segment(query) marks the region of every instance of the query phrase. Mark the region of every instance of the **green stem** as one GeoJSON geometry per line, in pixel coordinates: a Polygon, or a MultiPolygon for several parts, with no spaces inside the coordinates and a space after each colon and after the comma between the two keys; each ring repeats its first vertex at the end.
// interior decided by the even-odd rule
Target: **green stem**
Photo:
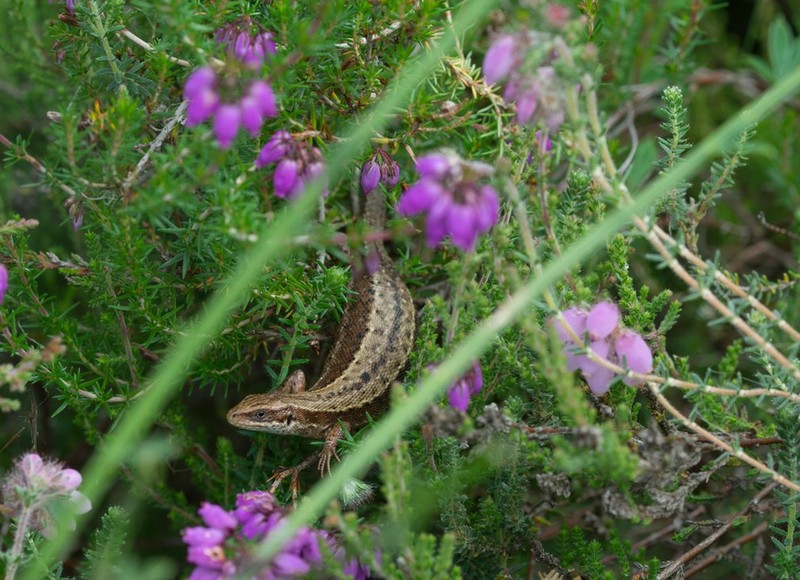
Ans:
{"type": "Polygon", "coordinates": [[[24,540],[27,534],[33,509],[32,507],[24,507],[21,515],[17,522],[17,526],[11,552],[8,557],[8,565],[5,575],[5,580],[13,580],[22,558],[24,540]]]}
{"type": "MultiPolygon", "coordinates": [[[[796,499],[793,493],[787,502],[783,503],[786,509],[786,518],[787,526],[785,540],[781,543],[790,550],[795,550],[794,540],[795,528],[794,524],[797,517],[797,502],[792,500],[796,499]]],[[[793,482],[797,480],[797,470],[791,470],[795,473],[791,474],[793,482]]],[[[797,556],[795,556],[795,563],[797,560],[797,556]]]]}
{"type": "Polygon", "coordinates": [[[99,41],[104,52],[115,79],[116,84],[121,88],[125,86],[123,82],[124,77],[122,72],[118,67],[116,58],[107,39],[107,34],[96,0],[90,0],[88,3],[92,16],[91,23],[95,36],[99,41]]]}

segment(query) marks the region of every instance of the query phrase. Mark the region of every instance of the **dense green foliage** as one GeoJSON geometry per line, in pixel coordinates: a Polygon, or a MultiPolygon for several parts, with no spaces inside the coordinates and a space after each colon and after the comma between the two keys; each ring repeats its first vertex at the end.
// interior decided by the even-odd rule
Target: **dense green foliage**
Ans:
{"type": "MultiPolygon", "coordinates": [[[[350,270],[362,261],[360,166],[380,145],[400,164],[400,186],[387,189],[387,247],[418,308],[416,342],[392,409],[429,408],[409,429],[395,414],[343,440],[340,451],[375,496],[331,500],[314,469],[302,476],[303,492],[316,491],[297,518],[331,531],[350,555],[389,577],[438,578],[536,577],[665,578],[684,570],[722,578],[746,569],[790,579],[800,566],[797,502],[800,477],[797,422],[800,335],[783,330],[799,324],[795,222],[800,216],[800,129],[795,95],[784,105],[763,99],[760,120],[737,115],[752,99],[797,94],[800,14],[782,14],[780,1],[755,3],[748,27],[736,27],[742,17],[704,0],[588,0],[565,8],[539,1],[457,2],[389,0],[271,1],[77,0],[73,16],[59,3],[2,0],[0,26],[7,39],[0,67],[0,142],[0,262],[9,269],[9,288],[0,308],[1,471],[31,448],[82,471],[94,505],[76,532],[51,542],[34,531],[27,537],[28,573],[35,577],[46,564],[56,577],[185,577],[189,572],[180,530],[200,523],[196,511],[204,500],[232,509],[237,492],[264,488],[275,469],[299,462],[319,445],[308,440],[233,430],[224,415],[244,394],[269,391],[299,367],[318,376],[349,295],[350,270]],[[191,69],[227,58],[213,31],[244,17],[273,34],[279,48],[264,69],[281,109],[254,139],[242,131],[228,151],[217,148],[210,125],[184,126],[183,84],[191,69]],[[471,251],[425,245],[424,220],[401,217],[391,208],[415,180],[414,158],[442,148],[495,167],[491,181],[503,200],[500,221],[471,251]],[[655,355],[654,380],[634,386],[616,380],[608,394],[597,398],[568,364],[549,319],[572,305],[591,306],[602,299],[619,304],[624,327],[642,335],[655,355]],[[538,30],[528,65],[555,61],[566,119],[544,148],[545,122],[520,127],[500,88],[485,84],[480,64],[498,33],[538,30]],[[329,196],[312,190],[294,203],[274,196],[270,169],[253,166],[260,148],[281,128],[323,151],[329,162],[329,196]],[[465,415],[449,407],[443,390],[472,360],[458,349],[479,349],[485,384],[465,415]],[[683,556],[720,529],[726,533],[684,562],[683,556]],[[645,209],[630,206],[643,190],[658,200],[645,209]],[[739,123],[724,136],[711,132],[731,117],[739,123]],[[683,175],[667,188],[655,179],[683,175]]],[[[323,555],[329,574],[342,576],[342,565],[329,551],[323,555]]],[[[276,494],[282,503],[292,503],[287,485],[276,494]]]]}

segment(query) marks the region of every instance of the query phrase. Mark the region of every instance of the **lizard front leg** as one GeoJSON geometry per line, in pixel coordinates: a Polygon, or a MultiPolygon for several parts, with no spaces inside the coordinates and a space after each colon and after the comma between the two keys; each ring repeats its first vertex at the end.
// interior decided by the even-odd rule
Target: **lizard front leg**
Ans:
{"type": "Polygon", "coordinates": [[[300,488],[299,481],[299,476],[302,471],[317,461],[317,467],[322,478],[326,473],[330,474],[330,465],[332,457],[339,460],[336,450],[340,439],[344,437],[344,429],[338,424],[329,430],[322,449],[313,453],[303,461],[295,466],[290,468],[282,468],[275,471],[268,481],[272,481],[273,483],[270,489],[270,493],[274,493],[285,478],[291,477],[291,486],[293,502],[296,503],[300,488]]]}
{"type": "Polygon", "coordinates": [[[322,478],[326,472],[330,475],[330,467],[331,459],[334,458],[338,461],[340,460],[336,451],[339,442],[344,436],[344,431],[339,423],[332,427],[326,436],[326,439],[321,452],[317,466],[322,478]]]}
{"type": "Polygon", "coordinates": [[[322,449],[312,454],[307,458],[296,466],[289,468],[281,468],[275,471],[268,481],[274,482],[270,488],[270,493],[274,494],[284,479],[291,476],[291,481],[292,501],[296,505],[300,489],[299,478],[300,472],[313,464],[322,451],[322,449]]]}

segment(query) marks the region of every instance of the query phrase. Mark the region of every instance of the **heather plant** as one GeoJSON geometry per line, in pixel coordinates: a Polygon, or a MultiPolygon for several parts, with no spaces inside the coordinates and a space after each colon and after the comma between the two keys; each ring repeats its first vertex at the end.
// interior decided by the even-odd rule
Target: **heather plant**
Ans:
{"type": "Polygon", "coordinates": [[[24,547],[29,533],[36,529],[45,537],[52,537],[57,531],[57,526],[75,529],[74,514],[88,512],[91,508],[89,501],[82,493],[76,490],[82,480],[80,473],[73,469],[65,469],[57,462],[42,459],[38,454],[28,453],[20,458],[5,478],[2,491],[3,504],[14,527],[13,543],[8,551],[1,553],[6,569],[6,577],[13,578],[17,570],[26,557],[24,547]]]}
{"type": "Polygon", "coordinates": [[[0,149],[0,375],[2,424],[0,553],[6,578],[128,577],[565,578],[795,577],[799,568],[798,347],[796,219],[800,160],[797,101],[800,86],[800,17],[778,2],[761,2],[751,18],[701,0],[552,3],[513,0],[208,2],[91,0],[28,3],[4,0],[0,25],[7,38],[0,66],[0,149]],[[224,421],[241,395],[270,391],[299,369],[318,376],[351,296],[350,274],[374,267],[363,243],[381,240],[414,299],[418,329],[409,362],[391,392],[391,409],[358,432],[344,432],[331,473],[303,472],[297,503],[288,484],[269,491],[276,470],[298,463],[322,444],[294,437],[237,431],[224,421]],[[382,196],[390,220],[374,232],[359,218],[368,196],[382,196]]]}

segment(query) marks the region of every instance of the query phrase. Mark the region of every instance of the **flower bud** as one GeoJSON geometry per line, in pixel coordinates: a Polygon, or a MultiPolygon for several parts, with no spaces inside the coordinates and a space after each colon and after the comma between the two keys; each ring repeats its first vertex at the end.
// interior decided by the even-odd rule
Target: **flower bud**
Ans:
{"type": "Polygon", "coordinates": [[[230,147],[238,132],[242,120],[239,107],[229,104],[221,105],[215,116],[214,123],[214,130],[216,138],[221,149],[226,149],[230,147]]]}
{"type": "Polygon", "coordinates": [[[3,301],[8,287],[8,272],[6,266],[0,263],[0,305],[3,301]]]}
{"type": "Polygon", "coordinates": [[[278,161],[284,158],[289,151],[290,146],[293,141],[291,135],[287,132],[282,130],[275,133],[264,146],[261,150],[256,161],[256,167],[260,168],[278,161]]]}
{"type": "Polygon", "coordinates": [[[376,188],[381,178],[381,169],[377,162],[372,158],[367,160],[362,167],[361,176],[361,186],[364,193],[367,194],[376,188]]]}
{"type": "Polygon", "coordinates": [[[486,53],[483,64],[484,78],[487,84],[493,84],[507,76],[515,64],[517,58],[516,41],[514,37],[510,35],[502,35],[494,40],[486,53]]]}
{"type": "MultiPolygon", "coordinates": [[[[635,372],[643,374],[649,374],[653,369],[653,356],[651,351],[642,337],[637,333],[630,331],[623,331],[617,338],[615,342],[615,349],[618,357],[622,365],[635,372]]],[[[627,377],[624,382],[634,385],[639,383],[639,381],[627,377]]]]}

